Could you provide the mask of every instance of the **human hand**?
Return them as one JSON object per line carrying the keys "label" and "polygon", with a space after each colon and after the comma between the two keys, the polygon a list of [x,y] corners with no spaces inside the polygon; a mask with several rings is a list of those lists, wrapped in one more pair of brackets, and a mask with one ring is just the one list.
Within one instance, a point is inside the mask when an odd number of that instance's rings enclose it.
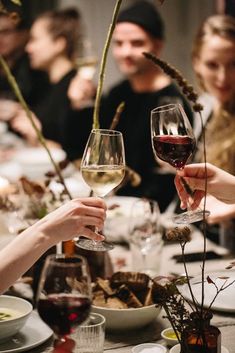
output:
{"label": "human hand", "polygon": [[87,104],[87,102],[93,100],[96,91],[95,87],[93,83],[90,79],[83,78],[78,72],[77,75],[72,79],[70,84],[68,90],[67,94],[70,101],[73,109],[80,109],[84,108]]}
{"label": "human hand", "polygon": [[85,236],[94,240],[103,240],[104,236],[95,232],[92,228],[97,228],[98,230],[102,230],[106,214],[106,206],[103,200],[99,198],[90,197],[88,198],[79,198],[68,202],[49,214],[33,226],[37,228],[36,231],[41,232],[49,238],[53,245],[61,241],[71,240],[79,235]]}
{"label": "human hand", "polygon": [[[37,136],[36,132],[31,123],[28,117],[23,109],[20,109],[15,116],[10,122],[11,127],[16,131],[22,135],[31,145],[36,145],[38,142]],[[39,120],[37,118],[33,112],[32,114],[32,118],[35,124],[40,131],[41,129],[41,124]]]}
{"label": "human hand", "polygon": [[[208,216],[206,220],[208,224],[219,224],[219,223],[233,219],[235,216],[235,204],[227,204],[221,201],[210,195],[209,194],[206,198],[206,209],[210,211],[210,215]],[[200,207],[203,208],[204,204],[204,199],[202,199]]]}
{"label": "human hand", "polygon": [[[175,179],[175,183],[178,194],[181,200],[181,208],[184,209],[187,207],[187,202],[190,201],[191,209],[196,209],[199,205],[202,199],[205,195],[205,191],[206,183],[205,184],[206,173],[207,173],[207,192],[215,197],[219,200],[226,203],[235,203],[235,177],[219,168],[209,163],[206,164],[207,168],[207,171],[205,169],[205,163],[200,163],[198,164],[194,164],[186,165],[184,169],[177,172]],[[193,196],[188,194],[184,187],[182,180],[182,176],[193,192],[194,190]]]}

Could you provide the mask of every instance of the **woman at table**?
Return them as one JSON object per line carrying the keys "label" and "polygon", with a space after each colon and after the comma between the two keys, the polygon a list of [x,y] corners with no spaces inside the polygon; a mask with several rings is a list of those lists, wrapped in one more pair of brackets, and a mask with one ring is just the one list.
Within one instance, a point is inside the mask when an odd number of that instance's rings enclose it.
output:
{"label": "woman at table", "polygon": [[[34,109],[35,116],[34,117],[36,123],[46,139],[51,140],[59,144],[66,151],[69,158],[73,159],[75,149],[77,157],[79,150],[81,155],[84,149],[92,124],[92,119],[81,119],[72,108],[67,93],[70,82],[77,72],[75,62],[78,54],[77,50],[81,34],[81,22],[80,15],[76,9],[71,8],[69,9],[50,11],[42,14],[34,22],[30,31],[30,38],[26,48],[32,68],[44,71],[48,74],[50,85],[46,96]],[[34,144],[38,143],[36,134],[25,114],[22,109],[12,121],[11,126],[17,131],[23,135],[29,143]],[[74,125],[76,119],[76,134],[73,134],[74,138],[72,138],[70,132]]]}
{"label": "woman at table", "polygon": [[82,235],[95,240],[104,240],[103,236],[92,231],[90,226],[97,227],[100,231],[104,225],[106,207],[104,202],[100,199],[91,197],[93,198],[84,198],[71,200],[56,210],[52,212],[18,235],[5,247],[0,252],[0,279],[0,293],[2,293],[22,275],[27,271],[40,256],[50,248],[59,242],[73,239],[75,236]]}
{"label": "woman at table", "polygon": [[[200,27],[194,40],[192,53],[193,67],[204,93],[199,99],[205,108],[202,112],[205,128],[207,161],[228,172],[235,175],[235,140],[234,136],[235,126],[235,24],[235,18],[227,15],[214,15],[207,18]],[[226,246],[226,239],[227,235],[230,231],[234,232],[235,224],[233,220],[234,214],[229,212],[231,206],[227,207],[214,199],[214,198],[208,195],[206,208],[212,213],[208,218],[208,222],[211,226],[207,228],[212,240],[219,241],[222,245]],[[198,139],[198,149],[193,162],[202,162],[204,161],[200,119],[196,115],[194,126],[195,130],[195,134]]]}

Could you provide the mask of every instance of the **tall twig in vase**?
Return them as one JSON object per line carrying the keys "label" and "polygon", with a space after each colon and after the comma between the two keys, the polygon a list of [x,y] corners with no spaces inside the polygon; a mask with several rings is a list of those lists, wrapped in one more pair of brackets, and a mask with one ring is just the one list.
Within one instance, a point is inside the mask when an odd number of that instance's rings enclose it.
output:
{"label": "tall twig in vase", "polygon": [[203,248],[202,271],[201,270],[202,277],[202,294],[201,311],[201,315],[202,315],[204,303],[205,294],[204,289],[205,268],[206,254],[206,228],[205,209],[206,205],[207,183],[207,175],[206,156],[205,133],[205,128],[203,123],[201,111],[203,110],[203,106],[197,102],[198,98],[198,94],[194,90],[193,86],[189,85],[187,81],[177,69],[165,61],[157,57],[153,54],[148,52],[144,52],[143,55],[149,60],[159,67],[169,76],[177,82],[183,93],[189,101],[193,103],[192,105],[193,111],[199,113],[200,118],[202,130],[203,152],[204,157],[205,169],[205,195],[203,209]]}
{"label": "tall twig in vase", "polygon": [[108,32],[102,55],[100,69],[99,75],[98,84],[95,101],[93,117],[93,126],[94,130],[99,128],[99,119],[100,103],[102,94],[103,86],[105,75],[105,71],[108,52],[110,45],[112,37],[113,32],[115,27],[116,21],[122,1],[123,0],[117,0],[114,10],[110,26]]}

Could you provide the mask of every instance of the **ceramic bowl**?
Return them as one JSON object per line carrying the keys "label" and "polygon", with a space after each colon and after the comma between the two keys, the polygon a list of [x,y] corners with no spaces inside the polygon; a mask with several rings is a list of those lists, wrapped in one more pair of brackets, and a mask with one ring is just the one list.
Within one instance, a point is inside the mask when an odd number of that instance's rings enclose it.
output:
{"label": "ceramic bowl", "polygon": [[178,340],[175,334],[173,329],[170,327],[165,329],[161,332],[161,336],[165,341],[168,346],[173,346],[177,344],[178,342]]}
{"label": "ceramic bowl", "polygon": [[92,311],[98,313],[102,315],[106,318],[106,329],[110,331],[114,331],[129,330],[138,329],[147,325],[154,321],[160,313],[161,309],[153,305],[138,308],[118,309],[101,307],[92,305]]}
{"label": "ceramic bowl", "polygon": [[0,342],[4,342],[14,335],[23,327],[27,320],[33,308],[31,304],[27,301],[23,299],[13,296],[1,295],[0,298]]}
{"label": "ceramic bowl", "polygon": [[143,343],[145,344],[140,344],[132,348],[132,353],[141,353],[148,350],[151,350],[152,353],[167,353],[167,348],[159,344],[153,343]]}
{"label": "ceramic bowl", "polygon": [[[180,353],[180,344],[178,344],[174,346],[170,349],[169,353]],[[223,346],[221,348],[221,353],[229,353],[228,349]]]}

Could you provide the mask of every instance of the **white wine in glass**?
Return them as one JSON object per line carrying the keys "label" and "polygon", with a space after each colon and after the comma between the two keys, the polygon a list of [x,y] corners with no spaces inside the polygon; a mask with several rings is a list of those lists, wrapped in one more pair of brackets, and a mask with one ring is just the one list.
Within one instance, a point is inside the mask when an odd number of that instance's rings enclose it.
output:
{"label": "white wine in glass", "polygon": [[[118,131],[105,129],[93,129],[90,134],[83,156],[81,164],[81,173],[84,180],[91,189],[95,196],[101,197],[105,196],[122,182],[125,174],[125,154],[122,133]],[[96,241],[88,239],[78,239],[77,246],[87,250],[102,251],[112,250],[113,245],[104,241]]]}

